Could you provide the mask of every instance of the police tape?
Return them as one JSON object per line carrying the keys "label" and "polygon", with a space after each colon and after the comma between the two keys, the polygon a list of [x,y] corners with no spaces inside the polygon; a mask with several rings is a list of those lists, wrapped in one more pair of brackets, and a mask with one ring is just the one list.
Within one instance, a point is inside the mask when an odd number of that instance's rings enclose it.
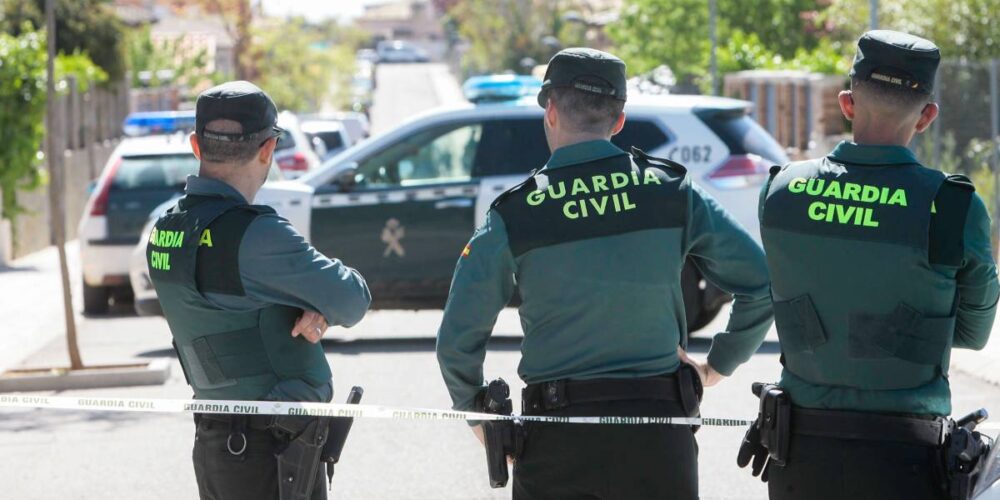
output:
{"label": "police tape", "polygon": [[621,416],[590,416],[570,417],[548,416],[509,416],[481,413],[408,407],[397,407],[365,404],[361,405],[326,403],[219,400],[197,400],[133,398],[72,397],[16,395],[0,395],[0,408],[22,408],[117,412],[137,412],[183,414],[208,413],[208,414],[345,417],[372,419],[442,421],[519,420],[525,422],[620,425],[660,424],[695,426],[740,427],[749,426],[754,420],[732,418],[639,417]]}

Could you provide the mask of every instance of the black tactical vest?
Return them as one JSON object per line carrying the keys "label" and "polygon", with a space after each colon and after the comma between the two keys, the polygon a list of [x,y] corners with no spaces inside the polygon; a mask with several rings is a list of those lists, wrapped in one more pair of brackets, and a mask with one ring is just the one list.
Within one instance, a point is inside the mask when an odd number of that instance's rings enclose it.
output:
{"label": "black tactical vest", "polygon": [[225,198],[188,195],[157,222],[147,245],[147,255],[150,275],[170,328],[185,374],[198,399],[227,399],[256,400],[264,398],[280,380],[301,379],[316,387],[330,382],[331,372],[321,346],[289,335],[301,311],[293,307],[274,305],[257,310],[231,311],[216,307],[203,296],[203,292],[244,295],[239,270],[238,251],[244,232],[258,215],[275,213],[270,207],[243,204]]}

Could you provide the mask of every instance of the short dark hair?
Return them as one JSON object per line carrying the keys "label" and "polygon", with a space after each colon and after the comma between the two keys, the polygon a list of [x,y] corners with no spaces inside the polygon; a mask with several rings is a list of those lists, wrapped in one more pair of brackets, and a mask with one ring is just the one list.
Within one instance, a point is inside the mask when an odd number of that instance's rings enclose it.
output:
{"label": "short dark hair", "polygon": [[876,102],[885,107],[907,113],[922,110],[932,99],[931,94],[926,93],[872,80],[863,80],[856,77],[851,80],[852,92],[866,96],[870,100]]}
{"label": "short dark hair", "polygon": [[[237,142],[212,139],[202,136],[198,136],[198,141],[201,153],[202,160],[209,163],[242,164],[252,160],[264,143],[272,133],[270,127],[250,135],[246,140]],[[231,120],[214,120],[206,124],[205,131],[229,134],[239,134],[243,132],[242,127],[239,123]]]}
{"label": "short dark hair", "polygon": [[556,107],[571,129],[578,132],[608,132],[621,115],[624,108],[624,101],[609,96],[592,93],[569,87],[556,87],[549,90],[549,99]]}

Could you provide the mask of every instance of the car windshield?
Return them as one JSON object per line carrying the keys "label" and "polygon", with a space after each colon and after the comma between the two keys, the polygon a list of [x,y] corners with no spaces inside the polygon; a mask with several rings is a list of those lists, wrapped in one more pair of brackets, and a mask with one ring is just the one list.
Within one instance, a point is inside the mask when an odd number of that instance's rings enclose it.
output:
{"label": "car windshield", "polygon": [[184,154],[135,156],[129,156],[123,157],[112,181],[111,189],[117,191],[127,190],[160,189],[171,187],[181,187],[185,184],[187,176],[198,174],[199,163],[195,156],[189,153]]}
{"label": "car windshield", "polygon": [[337,131],[328,131],[324,132],[318,132],[310,134],[321,139],[325,145],[328,151],[333,151],[344,147],[345,145],[341,134]]}

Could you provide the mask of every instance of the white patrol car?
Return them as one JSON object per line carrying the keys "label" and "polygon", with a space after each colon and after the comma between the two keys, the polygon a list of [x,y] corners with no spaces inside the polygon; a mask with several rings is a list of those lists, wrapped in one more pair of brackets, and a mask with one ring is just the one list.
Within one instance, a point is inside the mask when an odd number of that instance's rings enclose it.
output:
{"label": "white patrol car", "polygon": [[[257,202],[269,201],[303,233],[318,250],[360,270],[372,290],[374,308],[442,308],[446,298],[457,257],[498,194],[524,180],[530,171],[545,164],[549,155],[542,124],[543,111],[530,98],[516,105],[471,106],[436,110],[417,116],[391,131],[358,144],[325,162],[323,166],[291,183],[272,184],[263,188]],[[730,99],[698,96],[639,96],[628,100],[626,127],[613,141],[625,149],[633,145],[655,156],[668,157],[687,166],[691,177],[719,200],[757,239],[757,196],[770,166],[788,161],[779,145],[747,115],[749,103]],[[689,264],[685,272],[685,302],[692,331],[712,319],[728,296],[703,283],[697,269]]]}

